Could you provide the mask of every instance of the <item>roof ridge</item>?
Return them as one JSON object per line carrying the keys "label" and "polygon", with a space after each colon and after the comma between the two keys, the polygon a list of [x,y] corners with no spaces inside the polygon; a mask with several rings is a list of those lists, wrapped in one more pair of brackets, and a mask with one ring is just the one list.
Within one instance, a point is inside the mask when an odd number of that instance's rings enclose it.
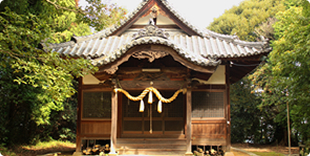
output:
{"label": "roof ridge", "polygon": [[210,37],[217,38],[228,41],[246,46],[252,46],[254,47],[268,44],[268,40],[264,40],[259,42],[249,41],[240,40],[238,36],[234,34],[235,35],[221,34],[216,32],[208,29],[204,29],[204,33],[205,33],[203,37],[207,37],[208,38]]}

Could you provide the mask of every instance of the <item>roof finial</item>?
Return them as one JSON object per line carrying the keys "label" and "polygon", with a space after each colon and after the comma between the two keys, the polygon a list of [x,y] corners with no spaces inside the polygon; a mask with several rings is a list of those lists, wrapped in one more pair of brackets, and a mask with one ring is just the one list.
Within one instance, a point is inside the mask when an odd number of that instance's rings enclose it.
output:
{"label": "roof finial", "polygon": [[151,18],[157,18],[158,14],[159,14],[157,6],[153,6],[151,9],[151,13],[149,14],[153,17]]}
{"label": "roof finial", "polygon": [[154,25],[156,25],[157,19],[157,17],[159,13],[157,6],[153,6],[151,9],[150,15],[151,17],[149,21],[149,24]]}

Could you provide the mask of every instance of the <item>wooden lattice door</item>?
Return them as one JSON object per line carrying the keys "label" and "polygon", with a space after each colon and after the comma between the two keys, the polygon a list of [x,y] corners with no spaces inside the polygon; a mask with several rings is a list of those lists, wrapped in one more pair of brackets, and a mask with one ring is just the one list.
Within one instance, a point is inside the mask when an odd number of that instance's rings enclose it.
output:
{"label": "wooden lattice door", "polygon": [[[163,109],[162,113],[158,113],[157,108],[158,103],[158,99],[154,97],[152,105],[147,103],[147,96],[144,100],[145,106],[144,112],[139,112],[139,108],[140,102],[130,101],[124,94],[122,97],[122,137],[154,137],[162,135],[166,137],[172,136],[171,137],[183,135],[184,133],[184,101],[185,103],[184,96],[180,94],[172,103],[166,104],[163,103]],[[165,97],[171,97],[175,91],[161,91],[161,94]],[[140,94],[140,92],[134,91],[130,91],[130,94],[135,96]]]}

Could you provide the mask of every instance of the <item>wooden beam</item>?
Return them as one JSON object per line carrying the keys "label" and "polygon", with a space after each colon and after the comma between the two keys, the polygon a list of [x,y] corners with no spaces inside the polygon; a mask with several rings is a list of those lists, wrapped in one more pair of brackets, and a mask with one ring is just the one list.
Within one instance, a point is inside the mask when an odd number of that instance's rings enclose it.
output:
{"label": "wooden beam", "polygon": [[175,81],[167,80],[157,81],[153,81],[151,80],[151,81],[120,81],[121,86],[123,89],[130,90],[139,90],[144,89],[148,87],[150,87],[150,82],[153,82],[153,87],[157,88],[158,89],[178,89],[183,88],[183,87],[185,83],[184,81]]}
{"label": "wooden beam", "polygon": [[83,85],[82,88],[84,91],[99,91],[97,92],[104,91],[112,91],[113,88],[111,87],[107,87],[103,85],[99,84],[95,85]]}
{"label": "wooden beam", "polygon": [[194,120],[196,119],[194,118],[193,117],[192,124],[226,124],[226,122],[227,124],[226,119],[221,118],[217,119],[216,118],[205,120],[206,119],[202,120],[198,119]]}
{"label": "wooden beam", "polygon": [[224,85],[199,85],[195,86],[195,90],[200,90],[198,89],[210,91],[222,90],[226,90],[226,85],[222,84]]}
{"label": "wooden beam", "polygon": [[81,144],[82,142],[80,134],[81,130],[81,116],[82,102],[83,98],[82,87],[82,78],[79,78],[78,83],[79,81],[78,92],[78,100],[77,117],[77,121],[76,138],[76,153],[82,152],[81,151]]}
{"label": "wooden beam", "polygon": [[[159,28],[168,28],[179,29],[181,28],[176,25],[155,25]],[[145,27],[147,25],[133,25],[129,28],[137,29],[141,29]]]}
{"label": "wooden beam", "polygon": [[[119,67],[119,70],[117,72],[118,75],[123,74],[127,74],[125,75],[132,74],[137,74],[142,73],[145,68],[139,67]],[[155,69],[161,70],[159,72],[175,74],[183,74],[187,73],[185,69],[187,68],[184,67],[162,67],[158,68],[152,68]],[[147,73],[146,71],[143,72]]]}
{"label": "wooden beam", "polygon": [[192,89],[189,87],[188,87],[186,95],[186,146],[187,146],[185,155],[193,155],[191,147],[192,146],[192,142],[191,138],[192,136],[191,132],[192,133],[191,129],[192,123],[191,124],[192,118],[191,120],[192,116]]}
{"label": "wooden beam", "polygon": [[116,151],[115,147],[116,149],[116,145],[117,141],[116,143],[117,131],[117,116],[118,108],[117,99],[118,101],[117,92],[116,94],[113,90],[111,100],[112,104],[111,106],[112,108],[111,117],[112,115],[111,120],[111,138],[110,138],[111,143],[110,147],[111,145],[111,150],[109,154],[110,155],[115,156],[113,155],[117,155]]}

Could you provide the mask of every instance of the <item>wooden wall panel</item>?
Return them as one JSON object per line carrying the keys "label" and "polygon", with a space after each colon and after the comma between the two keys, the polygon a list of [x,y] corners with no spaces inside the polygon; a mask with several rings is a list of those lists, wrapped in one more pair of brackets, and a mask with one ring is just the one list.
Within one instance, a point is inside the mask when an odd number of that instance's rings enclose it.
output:
{"label": "wooden wall panel", "polygon": [[227,130],[226,129],[226,125],[225,120],[193,120],[192,123],[192,135],[193,145],[220,145],[225,146],[226,144],[226,134]]}
{"label": "wooden wall panel", "polygon": [[85,135],[87,134],[91,135],[95,135],[110,134],[111,128],[111,121],[97,121],[93,122],[89,121],[82,121],[81,126],[81,134]]}

